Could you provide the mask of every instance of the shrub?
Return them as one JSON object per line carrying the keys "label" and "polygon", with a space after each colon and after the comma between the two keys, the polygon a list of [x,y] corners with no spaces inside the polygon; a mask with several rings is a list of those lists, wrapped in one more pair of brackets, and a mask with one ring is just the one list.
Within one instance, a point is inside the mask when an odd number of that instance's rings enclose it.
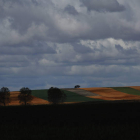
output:
{"label": "shrub", "polygon": [[10,101],[10,90],[6,87],[2,87],[0,91],[0,103],[1,101],[4,105],[4,107],[7,102],[9,103]]}
{"label": "shrub", "polygon": [[19,94],[18,99],[19,99],[21,104],[21,102],[25,102],[24,103],[26,106],[28,101],[29,103],[33,98],[31,94],[32,91],[28,88],[26,87],[27,88],[24,87],[20,89],[20,96]]}
{"label": "shrub", "polygon": [[48,91],[48,101],[53,103],[54,104],[63,103],[66,99],[66,93],[65,95],[64,91],[60,90],[61,89],[54,87],[56,88],[51,87]]}

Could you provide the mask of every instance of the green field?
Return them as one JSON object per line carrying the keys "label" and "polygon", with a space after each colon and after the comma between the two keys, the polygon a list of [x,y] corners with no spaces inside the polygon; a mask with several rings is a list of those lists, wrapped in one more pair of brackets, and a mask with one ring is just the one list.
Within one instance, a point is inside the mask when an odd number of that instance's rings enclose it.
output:
{"label": "green field", "polygon": [[129,94],[136,95],[140,95],[140,91],[129,87],[110,87],[113,88],[115,90]]}
{"label": "green field", "polygon": [[32,95],[39,98],[46,100],[47,100],[48,96],[47,91],[49,90],[47,89],[44,89],[40,90],[32,90]]}
{"label": "green field", "polygon": [[[77,93],[66,90],[63,90],[67,97],[65,102],[81,102],[96,101],[104,101],[100,99],[98,99],[88,98],[88,97],[77,94]],[[111,88],[118,91],[133,95],[139,95],[140,97],[140,91],[132,88],[130,87],[109,87]],[[47,94],[48,89],[41,89],[39,90],[32,90],[32,95],[39,98],[46,100],[48,100],[48,92]]]}
{"label": "green field", "polygon": [[[67,97],[66,101],[64,102],[81,102],[96,101],[101,101],[103,100],[97,99],[89,98],[78,94],[70,91],[63,90]],[[47,92],[48,90],[49,89],[46,89],[42,90],[32,90],[32,95],[39,98],[46,100],[47,100],[48,96]]]}

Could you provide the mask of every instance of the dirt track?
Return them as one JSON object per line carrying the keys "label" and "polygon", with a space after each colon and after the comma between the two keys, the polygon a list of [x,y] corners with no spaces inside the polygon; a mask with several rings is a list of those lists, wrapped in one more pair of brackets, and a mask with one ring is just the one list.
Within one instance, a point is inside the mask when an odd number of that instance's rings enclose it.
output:
{"label": "dirt track", "polygon": [[87,96],[90,98],[100,99],[107,100],[136,100],[140,99],[140,96],[127,94],[122,92],[117,91],[111,88],[100,88],[96,87],[98,88],[79,88],[82,89],[89,91],[93,93],[95,93],[101,96]]}

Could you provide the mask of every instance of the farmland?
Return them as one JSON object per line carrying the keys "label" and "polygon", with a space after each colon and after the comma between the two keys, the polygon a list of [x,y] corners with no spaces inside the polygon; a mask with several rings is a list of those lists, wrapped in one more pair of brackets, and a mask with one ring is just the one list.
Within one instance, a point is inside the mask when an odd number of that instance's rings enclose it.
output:
{"label": "farmland", "polygon": [[[68,89],[70,88],[64,88],[60,90],[63,90],[67,97],[66,102],[65,100],[64,104],[69,104],[85,102],[109,101],[124,100],[140,100],[140,87],[136,86],[132,86],[134,87],[101,87],[85,88],[73,89],[75,88]],[[32,90],[33,101],[29,102],[30,105],[45,105],[50,104],[47,99],[48,97],[47,93],[48,89],[39,89],[37,90]],[[19,103],[18,96],[21,93],[18,91],[13,91],[11,92],[10,93],[10,98],[11,102],[8,104],[7,104],[8,106],[21,105],[21,103]],[[0,103],[1,106],[3,104],[1,103]]]}
{"label": "farmland", "polygon": [[95,93],[99,95],[100,96],[87,96],[90,98],[99,99],[106,100],[110,101],[108,100],[139,100],[140,98],[140,91],[132,88],[130,87],[113,87],[111,88],[80,88],[88,91],[89,91],[93,93]]}
{"label": "farmland", "polygon": [[129,91],[129,87],[122,87],[124,88],[116,87],[109,87],[105,88],[104,87],[100,88],[93,88],[67,89],[63,89],[67,96],[67,99],[65,103],[56,105],[50,104],[47,100],[47,89],[41,90],[33,90],[31,95],[35,98],[26,106],[21,105],[17,99],[19,92],[17,91],[11,92],[11,102],[6,107],[0,106],[1,113],[0,120],[1,139],[5,139],[21,139],[39,139],[43,140],[48,138],[49,139],[72,139],[74,140],[82,138],[83,139],[109,139],[107,140],[115,139],[113,140],[122,139],[140,139],[139,130],[140,132],[140,111],[139,92],[138,87],[133,88]]}

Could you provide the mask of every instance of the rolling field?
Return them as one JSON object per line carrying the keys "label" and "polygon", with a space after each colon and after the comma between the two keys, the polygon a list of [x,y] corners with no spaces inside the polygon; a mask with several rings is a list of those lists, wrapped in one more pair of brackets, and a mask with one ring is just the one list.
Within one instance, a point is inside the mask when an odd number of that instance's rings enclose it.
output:
{"label": "rolling field", "polygon": [[[13,106],[17,105],[21,105],[21,103],[19,103],[18,96],[20,93],[21,92],[15,91],[14,92],[10,92],[10,103],[7,104],[10,106],[12,106],[15,105]],[[33,96],[33,100],[29,102],[29,104],[34,105],[39,105],[40,103],[40,105],[44,104],[48,104],[50,103],[46,100],[44,100],[35,96]],[[1,104],[2,106],[2,103]]]}
{"label": "rolling field", "polygon": [[112,87],[113,89],[118,91],[126,93],[132,95],[136,95],[140,96],[140,91],[135,88],[131,87]]}
{"label": "rolling field", "polygon": [[[47,100],[47,89],[41,90],[32,90],[33,99],[30,103],[30,106],[20,106],[18,98],[19,92],[17,91],[11,92],[11,102],[6,107],[0,106],[1,113],[0,122],[1,138],[6,140],[11,139],[31,139],[35,140],[38,139],[42,140],[49,139],[67,139],[71,140],[84,139],[106,139],[111,140],[140,139],[139,131],[140,129],[140,102],[127,102],[127,100],[140,100],[140,87],[111,87],[113,88],[105,87],[100,88],[90,88],[68,89],[62,89],[67,96],[67,100],[64,104],[54,105],[46,105],[50,103]],[[118,100],[123,100],[119,103]]]}
{"label": "rolling field", "polygon": [[[140,86],[133,86],[129,87],[102,87],[84,88],[77,88],[79,89],[71,88],[64,88],[60,89],[63,90],[67,97],[66,102],[65,100],[64,104],[69,104],[85,102],[96,101],[94,102],[101,101],[107,101],[124,100],[140,100]],[[32,90],[32,92],[33,100],[28,103],[31,105],[43,105],[50,104],[47,99],[48,97],[47,93],[48,89],[42,89],[38,90]],[[21,103],[19,103],[18,96],[21,93],[17,91],[12,91],[14,92],[10,92],[10,103],[6,104],[9,106],[21,105]],[[0,105],[3,105],[1,102]]]}
{"label": "rolling field", "polygon": [[87,96],[90,98],[99,99],[106,100],[110,101],[108,100],[139,100],[140,98],[140,91],[129,87],[117,87],[107,88],[101,87],[103,88],[80,88],[88,91],[89,91],[93,93],[95,93],[101,96]]}

